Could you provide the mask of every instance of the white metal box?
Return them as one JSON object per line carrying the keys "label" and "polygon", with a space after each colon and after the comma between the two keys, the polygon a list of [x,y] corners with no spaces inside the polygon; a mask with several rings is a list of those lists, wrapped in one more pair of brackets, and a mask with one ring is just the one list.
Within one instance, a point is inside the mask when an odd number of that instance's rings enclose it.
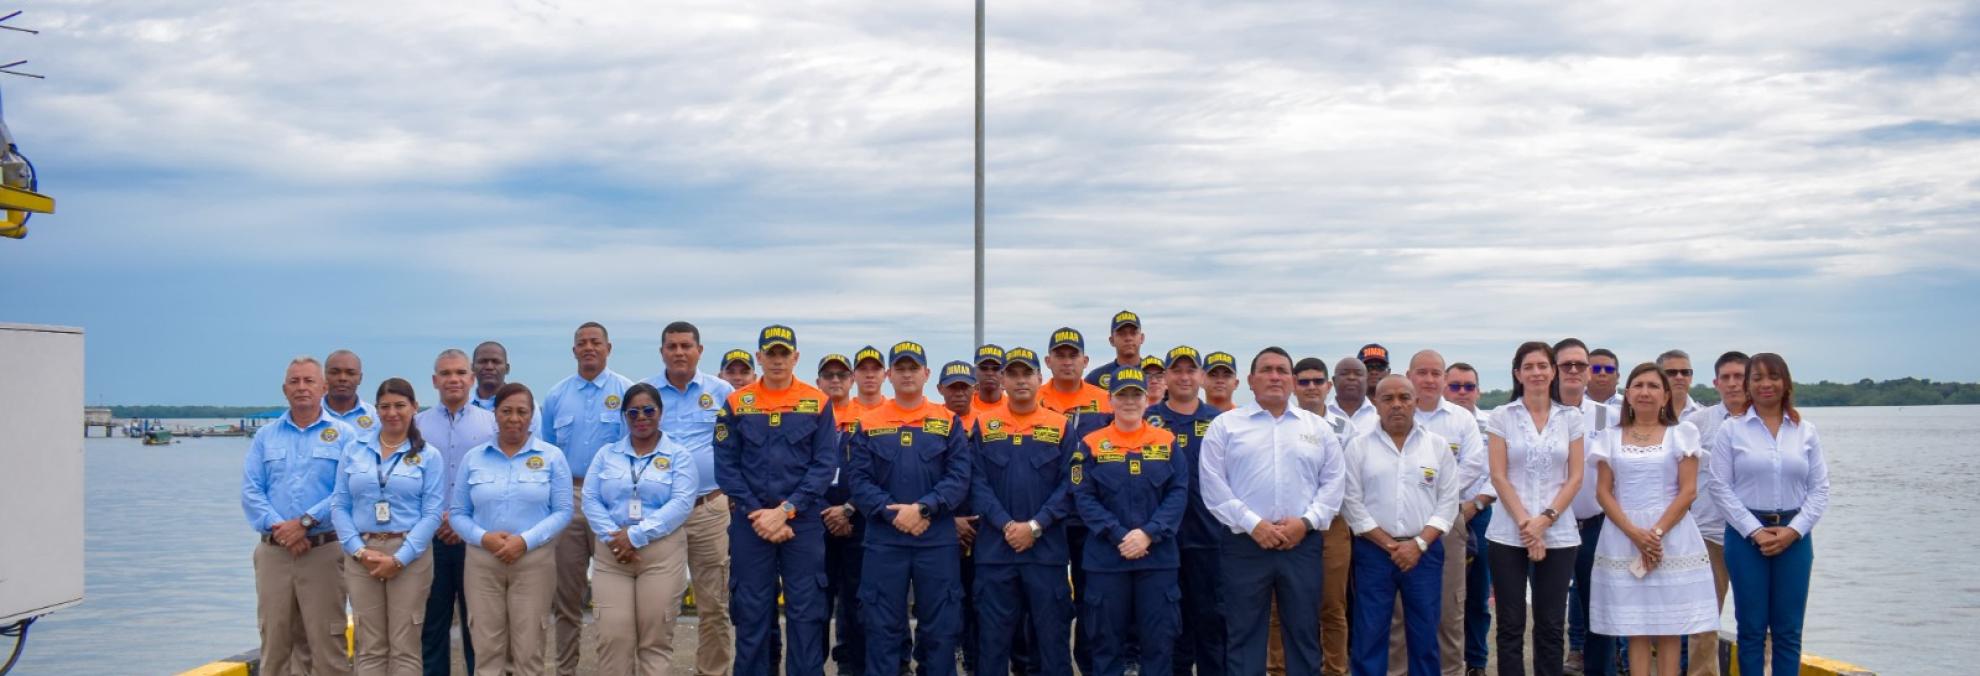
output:
{"label": "white metal box", "polygon": [[80,328],[0,324],[0,626],[80,603],[84,595],[84,444],[83,440],[84,336]]}

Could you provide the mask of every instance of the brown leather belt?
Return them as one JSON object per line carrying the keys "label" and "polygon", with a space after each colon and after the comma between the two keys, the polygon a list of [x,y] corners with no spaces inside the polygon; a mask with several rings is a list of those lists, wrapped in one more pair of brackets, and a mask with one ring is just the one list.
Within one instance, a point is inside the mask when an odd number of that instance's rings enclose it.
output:
{"label": "brown leather belt", "polygon": [[723,497],[724,494],[719,488],[704,495],[697,497],[694,504],[695,507],[699,507],[710,501]]}
{"label": "brown leather belt", "polygon": [[360,534],[363,541],[368,542],[378,542],[404,538],[408,534],[405,532],[368,532]]}
{"label": "brown leather belt", "polygon": [[[314,535],[307,536],[307,541],[313,546],[320,546],[331,543],[336,541],[336,535],[334,531],[327,531]],[[265,534],[261,536],[261,543],[281,546],[275,540],[273,534]]]}

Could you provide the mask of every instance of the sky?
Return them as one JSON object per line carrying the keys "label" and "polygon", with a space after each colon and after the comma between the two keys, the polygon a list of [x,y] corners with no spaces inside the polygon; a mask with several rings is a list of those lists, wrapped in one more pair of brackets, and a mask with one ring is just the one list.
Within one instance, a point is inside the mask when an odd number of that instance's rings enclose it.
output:
{"label": "sky", "polygon": [[[1970,349],[1980,318],[1980,7],[1968,2],[1161,2],[999,0],[987,27],[987,339],[1039,349],[1058,325],[1084,329],[1100,363],[1109,316],[1124,307],[1142,314],[1151,353],[1179,343],[1249,357],[1267,344],[1334,361],[1373,341],[1404,356],[1426,347],[1481,366],[1487,387],[1505,387],[1517,343],[1576,336],[1636,363],[1677,347],[1705,362],[1726,349],[1782,352],[1800,380],[1918,377],[1980,381]],[[972,6],[963,2],[792,1],[287,3],[51,1],[10,22],[43,32],[0,35],[0,51],[48,80],[0,79],[7,122],[60,212],[34,218],[28,240],[0,240],[0,320],[86,328],[86,398],[93,404],[275,404],[288,358],[349,347],[364,357],[368,387],[393,374],[423,383],[437,352],[494,338],[508,344],[517,379],[543,388],[575,370],[569,342],[577,324],[599,320],[613,333],[612,368],[636,379],[659,372],[659,329],[673,319],[698,323],[708,346],[704,368],[769,322],[794,326],[807,367],[823,354],[917,339],[941,362],[972,349]]]}

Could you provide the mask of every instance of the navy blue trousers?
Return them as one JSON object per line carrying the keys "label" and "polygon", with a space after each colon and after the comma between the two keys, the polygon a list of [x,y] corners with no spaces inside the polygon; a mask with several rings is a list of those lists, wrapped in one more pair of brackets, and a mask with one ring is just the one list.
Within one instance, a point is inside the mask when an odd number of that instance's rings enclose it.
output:
{"label": "navy blue trousers", "polygon": [[828,535],[826,541],[826,559],[828,574],[828,615],[834,619],[834,640],[829,655],[838,667],[838,673],[852,675],[864,673],[866,647],[862,622],[859,613],[858,594],[863,552],[861,544],[863,529],[858,528],[848,537],[836,537]]}
{"label": "navy blue trousers", "polygon": [[963,619],[959,542],[933,547],[904,547],[867,542],[865,547],[859,599],[867,641],[867,664],[865,673],[869,676],[898,676],[908,635],[909,591],[913,592],[914,631],[913,649],[920,673],[929,676],[951,676],[956,673],[955,653],[961,639]]}
{"label": "navy blue trousers", "polygon": [[1098,676],[1117,676],[1124,674],[1130,660],[1136,656],[1129,653],[1130,646],[1137,647],[1142,676],[1170,676],[1172,666],[1172,650],[1181,629],[1180,597],[1177,568],[1124,572],[1086,571],[1088,594],[1083,624],[1090,626],[1089,642],[1093,647],[1094,673]]}
{"label": "navy blue trousers", "polygon": [[466,598],[463,583],[466,544],[446,544],[434,538],[429,550],[434,559],[432,584],[424,616],[425,620],[421,630],[423,673],[427,676],[449,676],[451,668],[451,635],[454,613],[458,610],[463,628],[462,641],[466,669],[471,673],[474,669],[475,659],[471,638],[466,630],[467,622]]}
{"label": "navy blue trousers", "polygon": [[1492,511],[1490,506],[1478,512],[1468,523],[1467,564],[1466,570],[1467,580],[1464,620],[1465,624],[1465,662],[1467,667],[1482,669],[1488,664],[1491,618],[1489,603],[1490,595],[1490,581],[1485,532],[1489,525]]}
{"label": "navy blue trousers", "polygon": [[[1381,546],[1365,538],[1353,538],[1352,568],[1358,597],[1351,613],[1350,644],[1350,671],[1355,676],[1386,676],[1391,648],[1389,630],[1393,617],[1394,599],[1400,594],[1403,610],[1409,676],[1437,676],[1441,673],[1440,656],[1437,633],[1441,609],[1441,584],[1444,555],[1443,540],[1434,541],[1410,571],[1401,571]],[[1415,548],[1414,543],[1405,541],[1404,546]]]}
{"label": "navy blue trousers", "polygon": [[1226,617],[1226,673],[1249,676],[1266,673],[1267,636],[1272,603],[1276,601],[1282,627],[1312,627],[1314,631],[1284,631],[1286,674],[1320,674],[1319,612],[1323,581],[1322,532],[1312,532],[1293,550],[1264,550],[1245,534],[1229,534],[1221,544],[1222,599]]}
{"label": "navy blue trousers", "polygon": [[826,588],[830,581],[825,569],[825,534],[822,522],[810,517],[788,522],[796,537],[778,545],[758,537],[747,517],[739,515],[731,520],[729,533],[731,554],[730,611],[736,634],[735,675],[740,676],[774,676],[777,672],[778,594],[784,594],[784,673],[788,676],[822,676],[825,658],[828,615]]}
{"label": "navy blue trousers", "polygon": [[1182,593],[1181,614],[1189,630],[1174,648],[1174,673],[1186,676],[1193,673],[1199,676],[1225,676],[1227,633],[1218,590],[1221,566],[1219,550],[1214,548],[1186,548],[1181,550],[1182,563],[1179,573]]}
{"label": "navy blue trousers", "polygon": [[[1011,675],[1012,656],[1031,646],[1037,646],[1030,662],[1042,676],[1070,676],[1072,668],[1069,646],[1072,616],[1072,606],[1065,568],[1061,566],[1028,564],[979,564],[975,568],[974,595],[976,602],[978,641],[977,673],[994,676]],[[1027,642],[1022,635],[1028,627],[1031,634]]]}

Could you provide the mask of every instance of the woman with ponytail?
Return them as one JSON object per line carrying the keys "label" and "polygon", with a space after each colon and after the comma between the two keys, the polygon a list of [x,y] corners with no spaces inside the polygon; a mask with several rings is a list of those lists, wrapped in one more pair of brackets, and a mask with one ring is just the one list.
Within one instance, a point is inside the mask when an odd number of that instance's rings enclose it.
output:
{"label": "woman with ponytail", "polygon": [[355,559],[342,567],[355,625],[354,672],[359,675],[415,675],[422,672],[420,621],[431,585],[432,559],[425,554],[442,517],[445,471],[443,455],[426,444],[413,420],[418,408],[413,387],[404,379],[392,378],[380,384],[374,402],[380,425],[378,433],[350,445],[340,462],[331,499],[333,524],[345,552]]}

